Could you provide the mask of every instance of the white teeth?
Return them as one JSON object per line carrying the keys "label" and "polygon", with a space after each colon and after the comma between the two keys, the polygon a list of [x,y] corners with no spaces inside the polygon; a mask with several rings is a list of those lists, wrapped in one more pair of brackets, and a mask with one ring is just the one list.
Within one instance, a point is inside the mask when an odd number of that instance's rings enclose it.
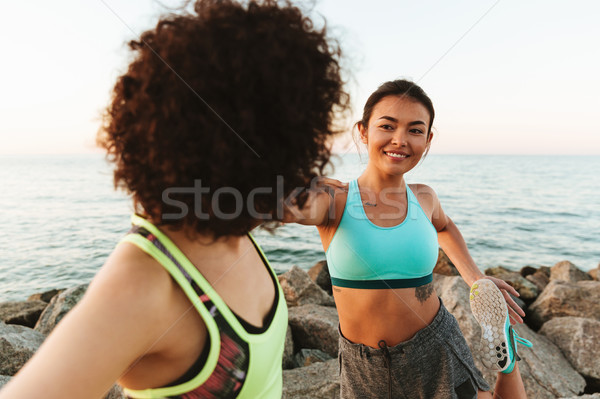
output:
{"label": "white teeth", "polygon": [[392,157],[401,158],[406,158],[407,156],[407,155],[392,153],[385,153],[388,155]]}

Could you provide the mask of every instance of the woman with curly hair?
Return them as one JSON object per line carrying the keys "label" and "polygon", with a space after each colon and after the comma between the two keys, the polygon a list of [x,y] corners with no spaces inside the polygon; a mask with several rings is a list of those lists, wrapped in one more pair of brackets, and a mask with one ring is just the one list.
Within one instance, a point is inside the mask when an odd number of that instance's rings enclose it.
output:
{"label": "woman with curly hair", "polygon": [[34,356],[0,393],[0,398],[96,398],[105,395],[117,380],[131,398],[177,397],[182,398],[280,398],[282,390],[282,355],[287,325],[287,308],[277,278],[249,231],[278,215],[281,199],[320,175],[330,156],[327,144],[333,133],[333,116],[348,107],[339,69],[340,50],[323,29],[315,29],[310,19],[292,4],[257,0],[242,4],[232,1],[198,0],[191,14],[164,16],[155,27],[129,43],[134,56],[125,74],[118,78],[99,139],[115,166],[114,181],[131,194],[136,213],[132,218],[133,227],[116,248],[92,282],[80,303],[63,319]]}

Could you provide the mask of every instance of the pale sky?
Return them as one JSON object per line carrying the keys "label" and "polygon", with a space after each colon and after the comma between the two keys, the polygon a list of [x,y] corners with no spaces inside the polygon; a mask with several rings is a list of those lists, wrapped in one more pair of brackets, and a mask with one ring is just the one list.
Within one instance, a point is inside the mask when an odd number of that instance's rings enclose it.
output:
{"label": "pale sky", "polygon": [[[383,81],[404,77],[417,81],[432,98],[436,111],[436,134],[431,153],[508,154],[600,154],[600,23],[600,1],[564,1],[470,0],[460,1],[320,0],[313,11],[325,18],[332,34],[338,38],[346,55],[345,66],[351,79],[348,87],[355,106],[354,119],[358,119],[367,96]],[[99,126],[99,116],[108,102],[110,91],[116,79],[125,69],[128,56],[125,43],[156,23],[158,15],[166,10],[154,0],[64,0],[56,2],[29,0],[3,3],[0,30],[2,57],[0,65],[0,154],[21,153],[82,153],[94,151],[94,138]],[[163,0],[163,4],[176,7],[181,1]]]}

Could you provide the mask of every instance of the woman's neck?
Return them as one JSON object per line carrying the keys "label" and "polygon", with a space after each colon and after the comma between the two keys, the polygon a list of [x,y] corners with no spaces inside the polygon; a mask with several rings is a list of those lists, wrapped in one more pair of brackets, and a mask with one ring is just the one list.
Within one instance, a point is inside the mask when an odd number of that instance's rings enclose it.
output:
{"label": "woman's neck", "polygon": [[377,169],[368,165],[366,169],[359,178],[359,185],[363,188],[367,188],[376,192],[379,193],[385,189],[388,192],[397,189],[399,194],[405,191],[406,184],[403,175],[391,175],[382,173]]}

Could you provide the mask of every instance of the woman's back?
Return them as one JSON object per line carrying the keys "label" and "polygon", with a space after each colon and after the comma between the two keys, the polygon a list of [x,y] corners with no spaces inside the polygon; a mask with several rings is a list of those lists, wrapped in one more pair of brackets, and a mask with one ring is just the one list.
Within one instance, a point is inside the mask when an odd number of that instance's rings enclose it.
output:
{"label": "woman's back", "polygon": [[[270,396],[281,389],[281,373],[276,371],[281,367],[281,357],[287,324],[287,310],[275,276],[264,256],[250,236],[231,238],[212,243],[205,237],[189,238],[190,232],[167,230],[165,234],[145,220],[134,216],[134,229],[124,240],[124,246],[134,245],[145,262],[155,262],[148,267],[162,267],[171,284],[156,285],[164,292],[155,292],[172,302],[165,308],[182,316],[172,325],[164,324],[165,333],[156,343],[154,350],[141,358],[120,380],[130,397],[141,397],[149,393],[148,388],[161,388],[151,390],[154,395],[170,396],[190,392],[207,397],[213,394],[239,394],[239,397]],[[164,315],[156,315],[159,320],[169,318]],[[204,240],[209,245],[197,245]]]}

